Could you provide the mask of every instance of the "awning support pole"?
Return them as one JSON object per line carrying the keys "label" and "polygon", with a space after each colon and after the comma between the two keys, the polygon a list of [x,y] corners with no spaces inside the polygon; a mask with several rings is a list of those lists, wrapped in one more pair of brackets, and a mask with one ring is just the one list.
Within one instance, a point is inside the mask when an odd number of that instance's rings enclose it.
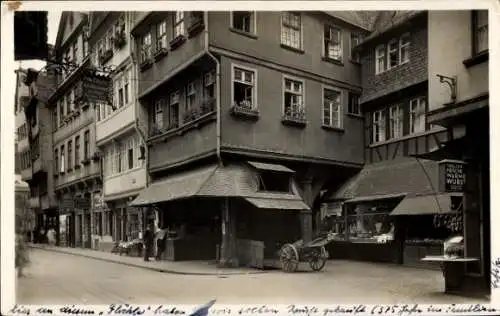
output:
{"label": "awning support pole", "polygon": [[219,263],[221,267],[236,267],[239,265],[236,254],[236,238],[235,231],[236,227],[235,214],[231,212],[228,198],[223,198],[222,202],[221,217],[222,239],[220,261]]}

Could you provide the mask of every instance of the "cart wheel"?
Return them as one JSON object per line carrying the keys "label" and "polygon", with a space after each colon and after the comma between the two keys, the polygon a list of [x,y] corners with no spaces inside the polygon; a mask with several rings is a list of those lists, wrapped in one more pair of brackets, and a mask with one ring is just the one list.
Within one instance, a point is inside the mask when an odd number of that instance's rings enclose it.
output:
{"label": "cart wheel", "polygon": [[295,247],[291,244],[286,244],[281,248],[280,253],[280,260],[282,267],[282,269],[286,272],[295,272],[298,268],[299,260],[299,256],[297,251]]}
{"label": "cart wheel", "polygon": [[324,247],[319,248],[321,249],[316,249],[312,255],[309,260],[309,264],[313,271],[319,271],[323,269],[326,264],[326,260],[328,259],[328,255]]}

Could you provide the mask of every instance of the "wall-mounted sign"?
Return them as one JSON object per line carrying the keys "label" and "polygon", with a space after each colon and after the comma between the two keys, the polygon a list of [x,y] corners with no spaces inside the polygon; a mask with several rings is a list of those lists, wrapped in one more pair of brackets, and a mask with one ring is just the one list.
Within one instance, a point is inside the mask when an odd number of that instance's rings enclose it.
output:
{"label": "wall-mounted sign", "polygon": [[464,190],[466,179],[466,170],[465,172],[466,163],[462,161],[454,160],[443,160],[439,162],[439,184],[441,192],[463,192]]}
{"label": "wall-mounted sign", "polygon": [[90,199],[85,197],[75,197],[74,201],[76,210],[77,209],[89,209],[91,204],[90,201]]}

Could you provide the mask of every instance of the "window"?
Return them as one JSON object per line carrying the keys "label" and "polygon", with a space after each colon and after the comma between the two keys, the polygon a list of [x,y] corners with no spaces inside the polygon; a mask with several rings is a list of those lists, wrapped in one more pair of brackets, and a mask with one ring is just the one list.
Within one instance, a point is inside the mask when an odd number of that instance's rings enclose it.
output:
{"label": "window", "polygon": [[70,92],[64,97],[63,101],[64,99],[66,106],[66,113],[67,115],[71,113],[71,97]]}
{"label": "window", "polygon": [[376,75],[385,71],[385,47],[384,45],[381,45],[377,46],[375,51],[376,55]]}
{"label": "window", "polygon": [[204,99],[206,100],[211,99],[215,97],[215,77],[213,72],[209,72],[204,75]]}
{"label": "window", "polygon": [[170,95],[169,112],[169,129],[178,127],[179,123],[179,111],[180,93],[178,90]]}
{"label": "window", "polygon": [[115,83],[117,94],[117,107],[123,107],[125,104],[124,85],[124,78],[123,76],[119,76],[115,82]]}
{"label": "window", "polygon": [[78,46],[78,40],[76,40],[72,45],[72,58],[73,62],[77,64],[79,63]]}
{"label": "window", "polygon": [[151,59],[152,55],[152,37],[150,32],[149,32],[145,34],[142,39],[141,52],[141,62],[144,62]]}
{"label": "window", "polygon": [[304,102],[303,87],[303,82],[286,78],[284,80],[284,112],[285,116],[292,116],[303,111]]}
{"label": "window", "polygon": [[162,99],[158,100],[156,100],[154,106],[154,114],[155,112],[154,119],[154,124],[156,128],[161,129],[164,127],[163,114],[164,100]]}
{"label": "window", "polygon": [[85,34],[82,35],[83,50],[83,54],[84,58],[88,55],[89,51],[88,40]]}
{"label": "window", "polygon": [[175,14],[174,18],[173,23],[174,36],[173,37],[174,39],[179,36],[184,35],[184,12],[182,11],[176,11]]}
{"label": "window", "polygon": [[373,122],[372,131],[372,142],[375,143],[385,141],[386,136],[385,127],[385,119],[384,112],[383,110],[379,110],[372,113],[372,124]]}
{"label": "window", "polygon": [[410,40],[410,36],[408,33],[401,36],[399,44],[399,53],[400,59],[399,63],[401,64],[409,61],[409,54]]}
{"label": "window", "polygon": [[403,109],[401,105],[397,105],[395,106],[391,106],[389,109],[389,118],[390,122],[389,127],[389,136],[391,139],[396,138],[402,137],[403,135]]}
{"label": "window", "polygon": [[130,138],[128,142],[127,155],[128,169],[133,169],[134,167],[134,154],[135,144],[135,140],[134,138]]}
{"label": "window", "polygon": [[65,109],[63,100],[59,100],[59,124],[60,126],[63,125],[64,122],[63,121],[65,115],[64,112]]}
{"label": "window", "polygon": [[301,49],[301,17],[300,13],[288,12],[283,12],[282,15],[281,41],[281,44],[297,49]]}
{"label": "window", "polygon": [[326,58],[333,59],[338,61],[342,61],[342,56],[341,29],[339,28],[326,25],[324,29],[324,55]]}
{"label": "window", "polygon": [[353,61],[359,62],[360,60],[360,58],[359,53],[354,51],[355,47],[359,45],[360,44],[362,40],[362,36],[360,34],[352,33],[351,32],[350,39],[350,59]]}
{"label": "window", "polygon": [[290,174],[286,173],[276,172],[271,172],[261,171],[259,174],[259,190],[262,191],[280,192],[287,193],[291,191],[291,187]]}
{"label": "window", "polygon": [[123,167],[123,163],[125,147],[123,144],[119,143],[118,144],[116,150],[116,154],[117,160],[116,165],[117,169],[117,173],[121,173],[124,169]]}
{"label": "window", "polygon": [[251,108],[255,107],[255,71],[250,70],[236,67],[233,67],[233,99],[234,105],[247,108]]}
{"label": "window", "polygon": [[399,52],[398,41],[396,40],[392,40],[388,45],[388,54],[387,69],[393,68],[394,67],[398,65],[400,61],[399,56]]}
{"label": "window", "polygon": [[56,130],[57,130],[58,126],[58,112],[57,112],[58,110],[56,106],[54,109],[53,107],[52,114],[52,121],[53,129]]}
{"label": "window", "polygon": [[324,102],[323,111],[323,125],[332,127],[337,128],[342,128],[342,123],[343,113],[341,99],[341,92],[337,90],[329,89],[323,89],[323,98]]}
{"label": "window", "polygon": [[78,166],[80,163],[80,137],[79,135],[75,137],[75,162],[74,160],[75,166]]}
{"label": "window", "polygon": [[254,13],[250,11],[237,11],[231,13],[232,19],[232,23],[231,27],[240,31],[248,33],[255,33],[254,28]]}
{"label": "window", "polygon": [[473,12],[472,16],[473,20],[473,54],[477,54],[482,52],[488,50],[488,10],[478,10]]}
{"label": "window", "polygon": [[129,104],[130,100],[130,88],[131,76],[131,69],[127,69],[124,74],[123,85],[124,94],[125,104]]}
{"label": "window", "polygon": [[361,112],[359,102],[359,95],[351,92],[349,92],[348,95],[349,100],[348,101],[348,113],[356,115],[361,115]]}
{"label": "window", "polygon": [[86,160],[90,158],[90,146],[89,139],[90,135],[88,129],[84,134],[84,159]]}
{"label": "window", "polygon": [[187,85],[186,92],[186,108],[187,110],[191,109],[195,106],[196,98],[196,93],[195,82],[191,82]]}
{"label": "window", "polygon": [[112,49],[113,45],[112,44],[112,37],[113,39],[112,29],[109,29],[107,33],[105,35],[105,51],[113,50]]}
{"label": "window", "polygon": [[96,121],[98,122],[102,120],[101,113],[101,104],[97,103],[95,104],[96,108],[95,112],[96,116]]}
{"label": "window", "polygon": [[158,52],[161,49],[167,49],[167,22],[165,21],[163,21],[157,25],[157,37],[156,48]]}
{"label": "window", "polygon": [[63,145],[61,145],[60,152],[60,172],[63,173],[64,173],[66,169],[65,168],[65,146]]}
{"label": "window", "polygon": [[54,169],[56,173],[59,169],[59,154],[58,149],[55,149],[54,152]]}
{"label": "window", "polygon": [[72,162],[72,156],[73,144],[71,140],[69,142],[68,140],[67,148],[68,152],[67,157],[67,168],[69,172],[72,168],[73,167]]}
{"label": "window", "polygon": [[424,97],[420,98],[414,99],[410,101],[409,129],[410,134],[415,133],[421,132],[425,131],[425,125],[426,105],[426,101]]}

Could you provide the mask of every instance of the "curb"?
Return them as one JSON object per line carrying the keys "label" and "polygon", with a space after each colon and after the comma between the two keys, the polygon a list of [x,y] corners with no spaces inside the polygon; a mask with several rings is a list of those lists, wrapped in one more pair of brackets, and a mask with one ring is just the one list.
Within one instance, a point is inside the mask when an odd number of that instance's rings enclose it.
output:
{"label": "curb", "polygon": [[204,273],[206,272],[186,272],[178,271],[162,268],[154,267],[150,267],[139,264],[132,263],[116,260],[105,258],[98,257],[90,255],[70,252],[58,249],[59,248],[50,248],[41,246],[29,245],[30,248],[61,253],[97,260],[129,266],[139,268],[165,273],[180,275],[185,275],[208,276],[225,276],[257,274],[264,274],[268,272],[262,271],[236,272]]}

